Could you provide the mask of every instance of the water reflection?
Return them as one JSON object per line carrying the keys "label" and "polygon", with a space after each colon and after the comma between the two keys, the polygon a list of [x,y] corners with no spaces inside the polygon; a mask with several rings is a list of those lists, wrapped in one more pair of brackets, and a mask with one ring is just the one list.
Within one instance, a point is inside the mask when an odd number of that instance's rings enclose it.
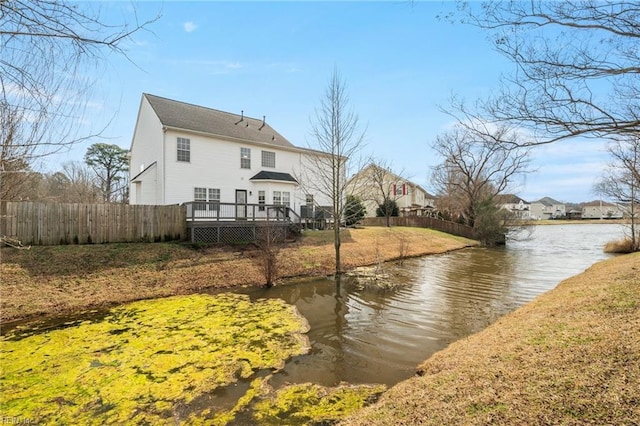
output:
{"label": "water reflection", "polygon": [[536,227],[530,240],[513,242],[506,247],[493,249],[472,248],[443,255],[408,260],[402,265],[385,265],[386,270],[399,285],[391,289],[365,288],[346,278],[340,284],[326,278],[264,290],[250,289],[243,290],[254,298],[277,297],[297,306],[310,323],[311,354],[291,359],[282,372],[270,381],[276,387],[287,382],[293,383],[312,382],[332,387],[343,381],[354,383],[381,383],[392,385],[414,374],[416,366],[431,355],[456,340],[481,330],[498,318],[553,287],[563,279],[581,272],[592,264],[609,256],[601,251],[607,241],[622,236],[623,228],[617,225],[567,225]]}

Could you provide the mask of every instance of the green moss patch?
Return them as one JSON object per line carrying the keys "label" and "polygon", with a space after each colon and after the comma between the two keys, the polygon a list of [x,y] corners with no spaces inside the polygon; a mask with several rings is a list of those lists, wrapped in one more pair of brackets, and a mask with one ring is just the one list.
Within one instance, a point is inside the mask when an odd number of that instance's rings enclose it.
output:
{"label": "green moss patch", "polygon": [[287,386],[277,391],[272,397],[268,397],[254,404],[253,408],[254,412],[253,416],[257,424],[266,425],[302,425],[334,422],[375,401],[386,388],[384,385],[376,385],[342,386],[334,388],[328,388],[309,383]]}
{"label": "green moss patch", "polygon": [[[192,402],[241,378],[249,378],[259,369],[280,369],[288,357],[306,353],[310,347],[307,338],[308,324],[291,305],[279,300],[262,300],[252,303],[247,296],[226,294],[216,296],[198,295],[137,302],[114,309],[105,317],[64,328],[31,335],[8,334],[1,339],[2,365],[0,385],[3,390],[2,416],[30,418],[42,423],[79,424],[164,424],[205,417],[216,418],[207,407],[189,409]],[[261,381],[249,387],[252,395]],[[237,406],[226,414],[230,416],[241,407]],[[248,392],[245,399],[252,399]]]}

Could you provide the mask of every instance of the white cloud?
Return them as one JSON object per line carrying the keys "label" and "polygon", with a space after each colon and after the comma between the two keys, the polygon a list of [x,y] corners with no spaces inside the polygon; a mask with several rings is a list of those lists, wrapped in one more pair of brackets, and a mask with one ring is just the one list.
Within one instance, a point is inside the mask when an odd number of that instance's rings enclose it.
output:
{"label": "white cloud", "polygon": [[195,23],[191,21],[188,21],[183,23],[183,28],[185,32],[190,33],[195,31],[198,27]]}

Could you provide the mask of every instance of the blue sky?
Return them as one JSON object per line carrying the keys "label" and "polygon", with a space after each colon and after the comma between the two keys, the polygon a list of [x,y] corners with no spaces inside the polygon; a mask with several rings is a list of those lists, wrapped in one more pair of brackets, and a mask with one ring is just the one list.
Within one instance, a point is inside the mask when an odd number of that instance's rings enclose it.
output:
{"label": "blue sky", "polygon": [[[429,190],[429,169],[439,161],[429,147],[433,139],[452,125],[453,119],[439,110],[454,94],[471,102],[496,90],[500,74],[509,72],[512,66],[493,50],[485,34],[475,28],[436,18],[455,9],[453,2],[202,2],[182,2],[100,3],[104,13],[118,20],[130,15],[133,5],[140,21],[161,13],[161,18],[127,42],[125,49],[129,59],[110,53],[105,56],[105,66],[99,71],[86,118],[87,124],[98,128],[108,123],[104,141],[129,148],[141,95],[145,92],[182,101],[259,118],[265,115],[268,122],[296,146],[314,146],[310,131],[310,120],[335,66],[347,83],[351,105],[366,128],[366,153],[391,162],[394,168]],[[591,189],[607,161],[602,142],[592,141],[568,141],[538,148],[534,153],[534,165],[537,169],[515,192],[528,202],[548,196],[567,202],[587,201],[596,198]],[[72,151],[48,160],[45,169],[56,170],[58,161],[82,159],[88,144],[74,146]]]}

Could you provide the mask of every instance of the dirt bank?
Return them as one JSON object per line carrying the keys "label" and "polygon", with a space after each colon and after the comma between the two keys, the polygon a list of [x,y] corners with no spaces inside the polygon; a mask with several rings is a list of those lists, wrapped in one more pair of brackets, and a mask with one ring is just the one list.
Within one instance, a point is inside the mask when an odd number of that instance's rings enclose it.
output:
{"label": "dirt bank", "polygon": [[[106,307],[135,300],[193,293],[207,289],[259,285],[264,282],[255,250],[244,247],[193,247],[189,245],[172,243],[142,243],[69,246],[34,247],[29,250],[6,248],[0,249],[1,305],[0,318],[2,322],[44,315],[57,315],[89,309]],[[405,257],[441,253],[473,245],[474,241],[427,229],[370,227],[342,232],[342,257],[344,269]],[[309,231],[298,242],[285,245],[278,254],[278,274],[282,284],[287,278],[329,275],[335,270],[332,231]]]}
{"label": "dirt bank", "polygon": [[343,425],[443,425],[458,424],[475,425],[498,424],[520,425],[527,424],[602,424],[633,425],[640,424],[640,253],[618,257],[596,264],[584,273],[564,281],[556,288],[501,319],[483,331],[454,343],[444,350],[435,354],[418,368],[422,375],[400,383],[385,393],[378,403],[361,411],[345,421]]}

